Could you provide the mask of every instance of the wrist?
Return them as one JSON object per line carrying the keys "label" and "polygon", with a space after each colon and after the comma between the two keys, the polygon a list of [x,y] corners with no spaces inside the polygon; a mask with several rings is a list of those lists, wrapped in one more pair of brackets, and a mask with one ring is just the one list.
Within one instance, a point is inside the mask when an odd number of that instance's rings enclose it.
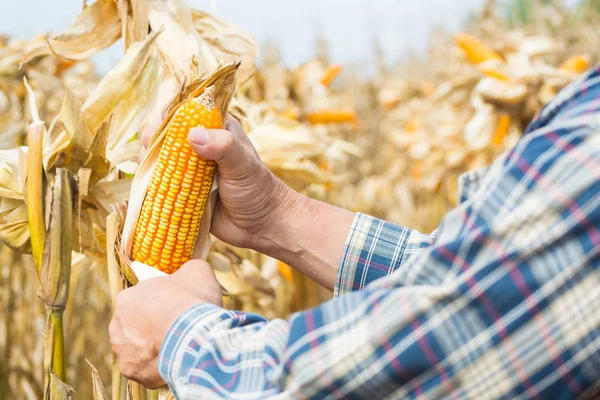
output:
{"label": "wrist", "polygon": [[263,230],[257,238],[255,250],[282,261],[298,270],[326,288],[332,290],[336,279],[338,265],[346,238],[354,218],[354,213],[307,197],[289,189],[284,195],[279,206],[270,221],[269,227]]}
{"label": "wrist", "polygon": [[268,196],[270,205],[268,214],[265,217],[265,221],[253,236],[249,247],[254,250],[261,252],[268,255],[272,255],[272,248],[289,230],[291,224],[301,221],[304,217],[303,213],[309,205],[312,200],[295,191],[273,175],[273,185]]}

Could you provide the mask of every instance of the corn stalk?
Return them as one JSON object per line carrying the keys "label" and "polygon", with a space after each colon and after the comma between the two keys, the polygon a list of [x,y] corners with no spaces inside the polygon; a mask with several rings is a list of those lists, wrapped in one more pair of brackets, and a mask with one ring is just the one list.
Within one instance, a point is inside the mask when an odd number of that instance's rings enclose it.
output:
{"label": "corn stalk", "polygon": [[74,198],[74,182],[71,174],[67,169],[58,168],[51,189],[51,196],[47,205],[49,212],[48,225],[42,262],[40,296],[46,305],[48,313],[45,335],[44,372],[44,399],[69,399],[70,391],[65,383],[66,377],[65,346],[63,322],[63,314],[68,300],[71,265],[72,241],[72,229]]}

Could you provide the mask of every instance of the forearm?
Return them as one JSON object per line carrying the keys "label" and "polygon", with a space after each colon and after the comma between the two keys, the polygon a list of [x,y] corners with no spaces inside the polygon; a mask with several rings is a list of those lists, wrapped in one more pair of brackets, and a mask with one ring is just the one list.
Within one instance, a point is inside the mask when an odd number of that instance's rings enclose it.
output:
{"label": "forearm", "polygon": [[350,211],[311,199],[286,188],[282,203],[271,219],[272,223],[261,232],[252,245],[255,249],[290,265],[328,289],[333,290],[339,262],[347,236],[352,224],[355,214]]}

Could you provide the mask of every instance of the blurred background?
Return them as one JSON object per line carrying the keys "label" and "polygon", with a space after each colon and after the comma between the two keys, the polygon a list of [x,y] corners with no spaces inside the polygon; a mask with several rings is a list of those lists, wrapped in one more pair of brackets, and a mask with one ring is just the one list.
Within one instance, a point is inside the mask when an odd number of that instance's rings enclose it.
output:
{"label": "blurred background", "polygon": [[[272,42],[278,45],[286,65],[293,66],[308,60],[314,55],[316,38],[321,37],[328,41],[332,62],[366,65],[373,72],[373,65],[367,62],[373,55],[373,43],[377,42],[390,63],[410,51],[420,52],[424,50],[432,27],[441,26],[451,32],[455,31],[483,4],[485,0],[424,0],[420,1],[398,0],[307,0],[294,2],[275,0],[189,0],[189,4],[195,8],[208,10],[218,16],[226,19],[254,36],[259,43]],[[77,15],[80,0],[21,0],[17,2],[2,1],[0,5],[0,32],[19,37],[30,37],[36,34],[59,31]],[[95,57],[99,70],[105,72],[120,59],[122,44],[118,43],[113,49]]]}
{"label": "blurred background", "polygon": [[[64,351],[52,353],[66,364],[55,376],[75,389],[74,399],[106,399],[98,389],[105,387],[113,400],[157,398],[139,388],[136,396],[127,397],[128,387],[112,357],[107,332],[116,285],[109,284],[109,271],[122,278],[108,251],[112,247],[107,220],[114,204],[128,200],[131,180],[137,170],[141,142],[138,134],[179,90],[186,77],[240,57],[239,86],[229,111],[239,118],[266,166],[288,185],[308,196],[355,211],[366,213],[428,233],[437,227],[445,214],[459,203],[458,176],[488,165],[518,142],[532,119],[562,89],[598,63],[600,54],[600,0],[186,0],[191,9],[171,7],[179,1],[90,0],[82,12],[82,0],[0,0],[0,399],[41,399],[49,389],[44,357],[54,337],[49,309],[60,315],[65,341]],[[23,166],[31,120],[38,114],[48,132],[43,138],[44,190],[49,193],[58,164],[72,172],[78,192],[73,227],[56,233],[72,240],[72,263],[68,274],[69,290],[59,291],[51,280],[40,281],[32,256],[27,193]],[[219,280],[233,296],[225,302],[227,308],[259,313],[268,318],[284,317],[328,300],[332,294],[282,262],[248,249],[239,249],[212,238],[209,260]],[[148,22],[152,32],[167,21],[164,35],[142,57],[141,42],[147,40]],[[40,298],[40,286],[44,293],[62,293],[65,310],[50,307],[56,299]],[[122,13],[143,15],[137,30],[132,18],[122,25]],[[66,399],[69,390],[61,384],[51,398]],[[142,60],[135,64],[125,62],[125,50]],[[133,3],[149,5],[134,10]]]}

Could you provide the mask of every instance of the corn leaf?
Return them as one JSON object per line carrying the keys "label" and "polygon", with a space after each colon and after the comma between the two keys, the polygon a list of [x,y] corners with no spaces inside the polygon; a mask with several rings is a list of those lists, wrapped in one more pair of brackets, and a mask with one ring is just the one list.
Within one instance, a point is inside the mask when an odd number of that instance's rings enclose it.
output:
{"label": "corn leaf", "polygon": [[[194,61],[202,63],[201,68],[202,71],[213,71],[217,66],[215,60],[210,60],[202,57],[198,42],[192,33],[186,31],[178,22],[174,14],[167,4],[159,0],[150,0],[148,16],[150,25],[153,31],[165,29],[157,41],[158,47],[170,73],[175,76],[180,86],[184,82],[186,77],[197,78],[193,64]],[[207,62],[210,62],[210,68],[205,68]]]}
{"label": "corn leaf", "polygon": [[40,40],[23,58],[22,63],[26,63],[39,56],[54,54],[63,59],[78,60],[83,60],[110,46],[117,41],[120,35],[119,15],[115,2],[111,0],[99,0],[84,9],[64,32],[45,41]]}
{"label": "corn leaf", "polygon": [[109,400],[108,392],[107,393],[99,373],[97,369],[86,359],[86,361],[89,365],[92,370],[92,375],[93,389],[92,396],[93,394],[92,400]]}
{"label": "corn leaf", "polygon": [[160,33],[155,31],[146,41],[133,44],[128,50],[124,57],[115,68],[106,74],[86,100],[83,106],[82,112],[84,120],[90,132],[95,132],[111,113],[113,113],[134,86],[136,81],[146,66],[153,49],[153,45]]}

